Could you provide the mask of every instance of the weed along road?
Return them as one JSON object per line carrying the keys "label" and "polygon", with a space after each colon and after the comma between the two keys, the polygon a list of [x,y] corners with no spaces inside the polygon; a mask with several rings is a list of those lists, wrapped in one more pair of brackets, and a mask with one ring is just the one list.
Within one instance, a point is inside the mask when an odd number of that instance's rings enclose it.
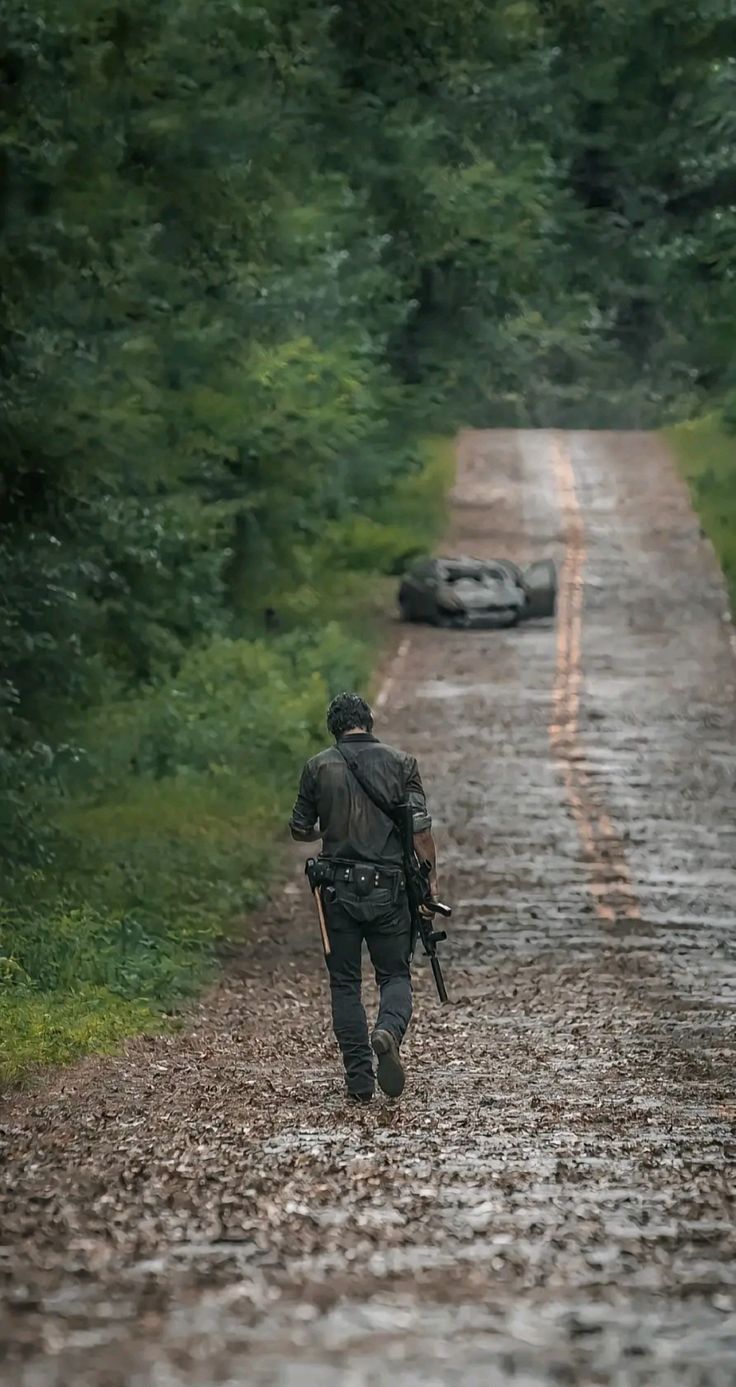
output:
{"label": "weed along road", "polygon": [[456,905],[444,959],[452,1005],[439,1008],[428,968],[416,965],[417,1011],[406,1047],[408,1083],[403,1101],[356,1110],[344,1102],[311,903],[297,878],[255,927],[256,944],[194,1013],[185,1033],[132,1042],[123,1056],[83,1063],[10,1100],[2,1120],[4,1201],[2,1227],[4,1381],[31,1387],[206,1387],[210,1384],[293,1387],[610,1384],[620,1387],[732,1387],[736,1373],[736,1251],[734,1154],[736,672],[720,577],[663,444],[653,435],[535,432],[465,433],[446,550],[526,560],[550,554],[560,568],[558,620],[501,632],[406,628],[379,695],[377,732],[420,757],[441,849],[442,893]]}

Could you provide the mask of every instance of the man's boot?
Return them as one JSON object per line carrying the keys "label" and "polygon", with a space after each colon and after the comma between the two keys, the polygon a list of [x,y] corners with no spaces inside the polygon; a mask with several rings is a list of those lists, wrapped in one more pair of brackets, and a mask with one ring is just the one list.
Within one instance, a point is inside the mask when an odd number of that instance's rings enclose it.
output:
{"label": "man's boot", "polygon": [[405,1073],[400,1059],[398,1043],[392,1034],[386,1030],[376,1029],[373,1034],[371,1043],[378,1060],[377,1072],[376,1076],[378,1084],[387,1096],[398,1099],[405,1087]]}

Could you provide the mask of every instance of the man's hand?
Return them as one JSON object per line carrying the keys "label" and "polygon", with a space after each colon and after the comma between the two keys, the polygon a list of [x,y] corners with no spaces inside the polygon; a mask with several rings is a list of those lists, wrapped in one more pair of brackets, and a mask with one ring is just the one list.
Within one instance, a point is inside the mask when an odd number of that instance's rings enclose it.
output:
{"label": "man's hand", "polygon": [[304,829],[299,829],[292,825],[291,828],[291,835],[294,840],[299,842],[310,843],[320,841],[322,837],[321,831],[314,829],[310,830]]}
{"label": "man's hand", "polygon": [[429,886],[432,897],[438,898],[438,881],[436,855],[436,847],[431,830],[425,830],[414,835],[414,847],[420,863],[428,862],[430,866]]}

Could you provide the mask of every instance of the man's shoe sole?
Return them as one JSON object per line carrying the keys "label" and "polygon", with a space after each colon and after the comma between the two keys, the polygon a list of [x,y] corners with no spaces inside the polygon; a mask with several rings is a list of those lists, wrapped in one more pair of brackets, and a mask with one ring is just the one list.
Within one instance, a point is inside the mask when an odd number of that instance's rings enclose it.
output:
{"label": "man's shoe sole", "polygon": [[389,1097],[398,1098],[403,1091],[405,1084],[405,1075],[399,1055],[398,1043],[388,1031],[378,1030],[372,1036],[372,1047],[378,1059],[376,1079],[381,1089]]}

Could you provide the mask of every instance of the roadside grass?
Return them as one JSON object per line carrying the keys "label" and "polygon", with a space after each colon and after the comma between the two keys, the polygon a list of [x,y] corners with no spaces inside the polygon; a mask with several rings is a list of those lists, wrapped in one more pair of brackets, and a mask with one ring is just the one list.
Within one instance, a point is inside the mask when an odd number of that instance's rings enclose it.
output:
{"label": "roadside grass", "polygon": [[302,761],[324,743],[324,708],[331,694],[348,686],[368,688],[395,609],[395,576],[413,555],[431,550],[441,533],[455,461],[452,441],[433,438],[422,446],[422,466],[399,481],[378,511],[330,526],[311,549],[295,556],[296,579],[264,596],[277,615],[277,628],[265,635],[258,627],[190,649],[177,674],[133,698],[104,704],[69,731],[85,752],[41,807],[55,834],[48,862],[19,880],[0,911],[0,1079],[15,1082],[37,1066],[113,1050],[125,1036],[169,1024],[171,1013],[215,974],[219,942],[247,931],[247,913],[266,900],[286,861],[286,822]]}
{"label": "roadside grass", "polygon": [[719,413],[712,414],[668,428],[665,432],[680,468],[690,487],[694,504],[706,533],[712,542],[725,576],[732,615],[736,615],[736,434],[727,431]]}
{"label": "roadside grass", "polygon": [[39,1066],[70,1062],[90,1053],[111,1053],[129,1035],[162,1026],[161,1013],[144,1002],[121,998],[106,988],[81,987],[68,993],[18,991],[2,998],[0,1009],[0,1075],[6,1082],[18,1081]]}

